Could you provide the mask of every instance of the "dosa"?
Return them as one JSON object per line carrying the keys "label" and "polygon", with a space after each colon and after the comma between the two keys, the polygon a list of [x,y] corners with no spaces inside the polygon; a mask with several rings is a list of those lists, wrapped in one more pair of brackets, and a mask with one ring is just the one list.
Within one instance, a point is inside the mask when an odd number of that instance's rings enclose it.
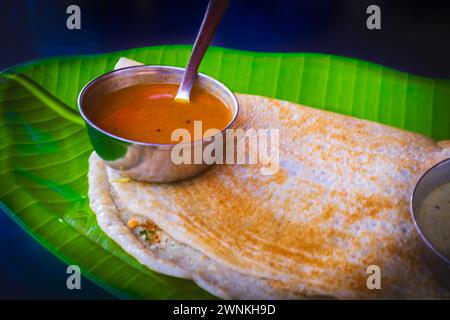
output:
{"label": "dosa", "polygon": [[[273,176],[260,175],[259,165],[217,165],[199,176],[176,184],[153,184],[126,180],[121,172],[105,167],[95,154],[90,158],[89,195],[92,208],[102,229],[140,262],[159,272],[180,277],[191,278],[208,291],[225,298],[282,298],[327,297],[344,299],[361,298],[449,298],[449,292],[437,285],[421,258],[420,242],[409,213],[409,199],[416,181],[425,170],[441,160],[450,157],[449,141],[437,142],[423,136],[376,123],[259,96],[237,95],[241,109],[236,128],[280,128],[280,170]],[[141,227],[149,225],[157,237],[151,237],[149,245],[126,221],[136,219]],[[369,289],[368,282],[370,266],[380,268],[381,288]],[[150,246],[163,246],[153,252]]]}

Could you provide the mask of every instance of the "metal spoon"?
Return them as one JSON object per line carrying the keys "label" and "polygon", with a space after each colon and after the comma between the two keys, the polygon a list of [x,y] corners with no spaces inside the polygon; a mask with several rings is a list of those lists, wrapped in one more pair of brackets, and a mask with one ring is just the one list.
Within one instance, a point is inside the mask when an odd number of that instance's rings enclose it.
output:
{"label": "metal spoon", "polygon": [[218,25],[229,3],[229,0],[210,0],[209,4],[196,39],[194,45],[193,49],[176,96],[175,101],[188,103],[190,99],[190,92],[195,81],[197,74],[198,68],[211,41]]}

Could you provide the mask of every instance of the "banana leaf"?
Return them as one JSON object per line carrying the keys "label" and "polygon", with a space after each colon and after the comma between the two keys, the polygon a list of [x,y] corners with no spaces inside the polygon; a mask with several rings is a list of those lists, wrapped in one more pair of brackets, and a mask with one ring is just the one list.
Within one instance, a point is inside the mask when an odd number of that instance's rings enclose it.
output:
{"label": "banana leaf", "polygon": [[[80,265],[83,274],[120,298],[175,299],[202,299],[214,298],[190,281],[165,276],[147,269],[125,252],[102,232],[88,203],[87,192],[87,160],[92,150],[85,128],[77,110],[76,102],[79,91],[89,80],[111,70],[119,57],[124,56],[151,65],[185,66],[191,50],[190,46],[157,46],[97,55],[54,57],[14,66],[0,73],[0,208],[8,214],[37,241],[66,263]],[[199,71],[220,80],[235,92],[263,95],[379,122],[423,134],[438,140],[450,138],[450,80],[424,78],[360,60],[324,54],[302,53],[262,53],[241,51],[212,47],[208,51]]]}

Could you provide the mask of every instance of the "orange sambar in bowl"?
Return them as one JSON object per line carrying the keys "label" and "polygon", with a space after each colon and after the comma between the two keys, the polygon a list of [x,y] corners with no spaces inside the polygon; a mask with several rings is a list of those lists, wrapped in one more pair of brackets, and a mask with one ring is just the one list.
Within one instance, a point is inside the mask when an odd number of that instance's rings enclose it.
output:
{"label": "orange sambar in bowl", "polygon": [[99,128],[112,134],[126,139],[141,142],[159,144],[174,144],[178,142],[171,139],[173,131],[180,128],[189,130],[192,139],[194,139],[194,121],[202,121],[202,134],[209,129],[215,129],[222,130],[229,124],[232,118],[232,112],[219,98],[199,87],[194,86],[192,90],[189,103],[178,102],[174,101],[178,88],[178,84],[141,84],[127,87],[111,93],[101,99],[91,108],[88,116]]}

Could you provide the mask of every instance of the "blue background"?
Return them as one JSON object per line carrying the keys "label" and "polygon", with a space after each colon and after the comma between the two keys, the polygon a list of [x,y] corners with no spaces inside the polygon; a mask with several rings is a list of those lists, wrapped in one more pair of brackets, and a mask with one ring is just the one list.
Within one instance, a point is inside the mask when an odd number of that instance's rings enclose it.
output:
{"label": "blue background", "polygon": [[[366,0],[323,0],[295,1],[233,0],[216,34],[213,45],[246,50],[284,52],[316,52],[337,54],[367,60],[419,75],[444,78],[450,78],[450,11],[444,1]],[[208,2],[199,0],[185,1],[162,0],[156,1],[140,1],[128,0],[120,1],[8,0],[0,0],[0,69],[32,59],[57,55],[100,53],[136,47],[165,44],[192,44]],[[4,213],[0,211],[0,298],[112,298],[110,294],[83,278],[81,290],[69,291],[66,287],[66,266],[39,245],[23,231]],[[371,4],[380,5],[382,13],[382,30],[369,31],[366,27],[366,7]],[[66,7],[72,3],[81,7],[82,29],[77,31],[66,29]]]}

